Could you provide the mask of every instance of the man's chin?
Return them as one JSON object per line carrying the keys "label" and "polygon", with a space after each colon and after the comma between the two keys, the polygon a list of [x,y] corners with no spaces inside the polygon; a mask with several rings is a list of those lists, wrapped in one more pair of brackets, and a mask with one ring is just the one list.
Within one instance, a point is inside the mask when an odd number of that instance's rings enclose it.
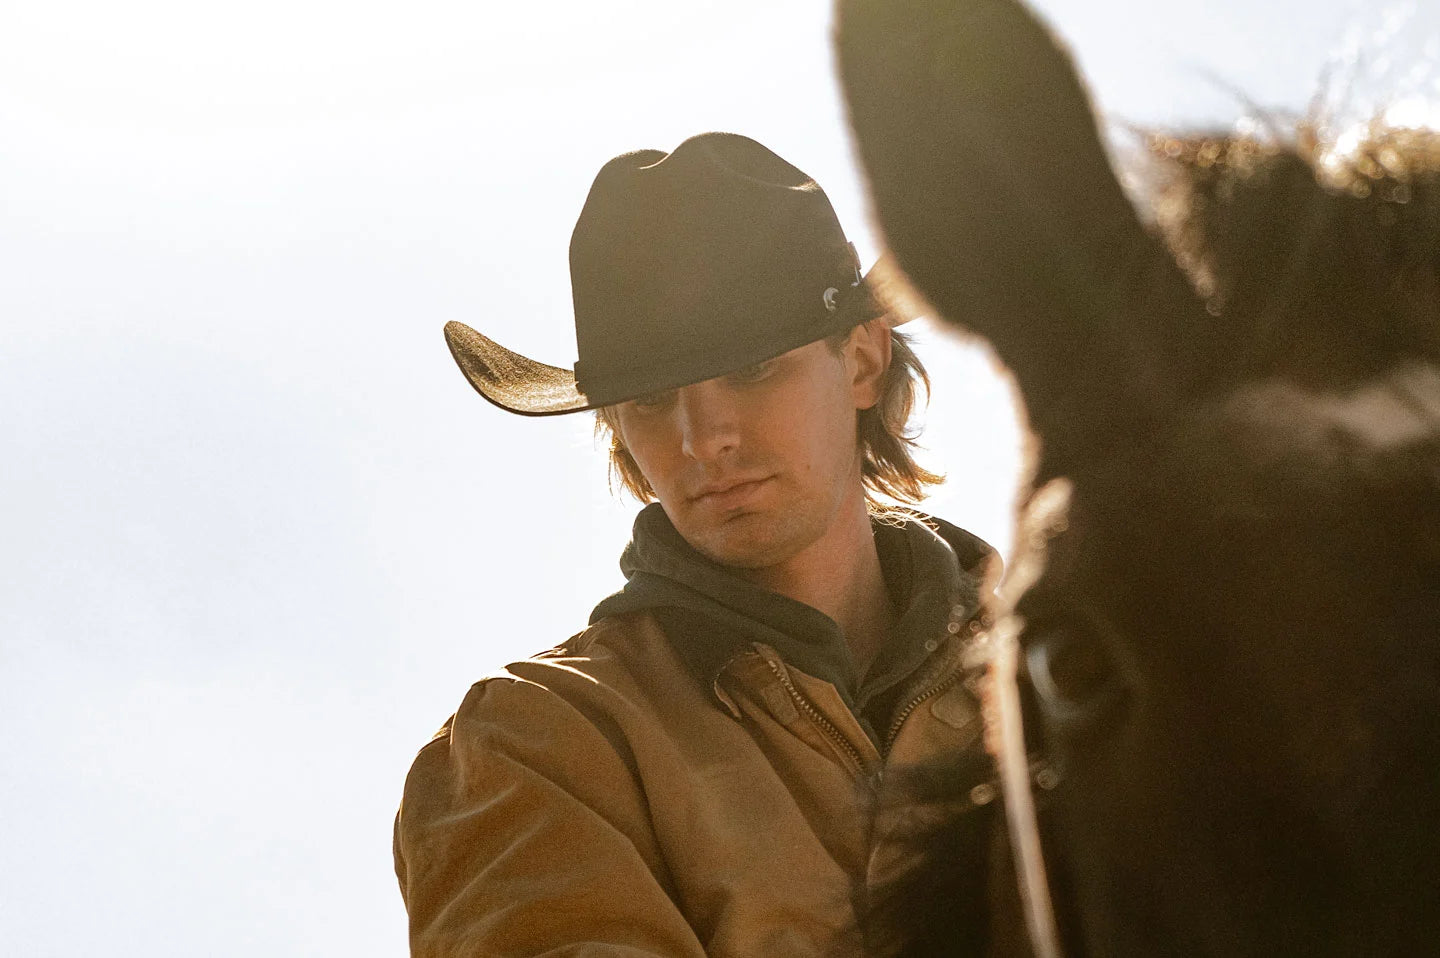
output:
{"label": "man's chin", "polygon": [[739,569],[763,569],[777,564],[785,558],[783,545],[776,540],[773,520],[767,521],[757,514],[745,514],[728,519],[718,527],[695,530],[693,534],[680,530],[682,535],[690,545],[707,558],[719,564]]}

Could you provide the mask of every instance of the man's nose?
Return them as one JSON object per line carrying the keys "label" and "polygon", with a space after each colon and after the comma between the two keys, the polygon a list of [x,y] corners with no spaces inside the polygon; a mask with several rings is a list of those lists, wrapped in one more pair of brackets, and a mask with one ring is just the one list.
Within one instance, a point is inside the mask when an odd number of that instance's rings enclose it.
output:
{"label": "man's nose", "polygon": [[721,385],[712,380],[685,387],[679,390],[677,398],[677,410],[684,454],[695,461],[712,461],[737,448],[739,444],[739,433],[737,413],[733,399]]}

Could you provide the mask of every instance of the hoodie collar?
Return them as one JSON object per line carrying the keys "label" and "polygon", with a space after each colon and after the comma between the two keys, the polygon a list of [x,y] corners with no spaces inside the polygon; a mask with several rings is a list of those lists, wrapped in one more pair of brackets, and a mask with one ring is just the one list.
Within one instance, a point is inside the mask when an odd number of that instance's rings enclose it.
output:
{"label": "hoodie collar", "polygon": [[927,640],[943,638],[950,620],[967,621],[978,610],[981,575],[992,550],[980,539],[942,520],[913,514],[871,521],[885,581],[898,616],[891,638],[861,682],[839,625],[815,608],[757,586],[694,550],[674,528],[658,503],[651,503],[637,515],[632,536],[619,561],[628,583],[594,608],[589,621],[641,609],[652,609],[675,649],[704,687],[709,688],[726,662],[760,642],[775,648],[786,662],[834,684],[847,704],[855,708],[906,676],[928,655]]}

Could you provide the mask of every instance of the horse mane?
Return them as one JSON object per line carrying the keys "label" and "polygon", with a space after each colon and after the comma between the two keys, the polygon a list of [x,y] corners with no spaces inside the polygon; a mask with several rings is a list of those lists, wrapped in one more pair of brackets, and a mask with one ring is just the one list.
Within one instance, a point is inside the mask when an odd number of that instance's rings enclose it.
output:
{"label": "horse mane", "polygon": [[1357,145],[1343,153],[1320,147],[1311,127],[1301,123],[1292,142],[1277,144],[1249,135],[1147,135],[1143,146],[1151,161],[1149,192],[1156,225],[1215,319],[1216,331],[1235,347],[1226,379],[1279,374],[1303,384],[1358,382],[1406,358],[1440,358],[1440,132],[1387,127],[1376,121]]}

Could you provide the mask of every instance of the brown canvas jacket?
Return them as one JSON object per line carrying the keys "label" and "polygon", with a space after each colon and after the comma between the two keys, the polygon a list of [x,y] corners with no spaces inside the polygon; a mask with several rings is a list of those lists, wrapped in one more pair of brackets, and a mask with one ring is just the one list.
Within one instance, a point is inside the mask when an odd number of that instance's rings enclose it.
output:
{"label": "brown canvas jacket", "polygon": [[[890,953],[896,943],[866,942],[862,917],[872,898],[894,892],[926,849],[926,837],[943,821],[984,815],[960,788],[937,802],[885,789],[889,779],[941,758],[953,768],[959,756],[981,756],[979,709],[960,665],[972,606],[959,605],[937,626],[916,667],[895,687],[889,726],[867,731],[835,684],[801,671],[765,642],[747,642],[703,675],[679,653],[652,609],[607,615],[561,647],[475,684],[453,718],[419,754],[410,772],[395,830],[395,864],[410,918],[412,954],[418,958],[529,956],[837,956]],[[982,782],[989,765],[978,757],[974,764]]]}

